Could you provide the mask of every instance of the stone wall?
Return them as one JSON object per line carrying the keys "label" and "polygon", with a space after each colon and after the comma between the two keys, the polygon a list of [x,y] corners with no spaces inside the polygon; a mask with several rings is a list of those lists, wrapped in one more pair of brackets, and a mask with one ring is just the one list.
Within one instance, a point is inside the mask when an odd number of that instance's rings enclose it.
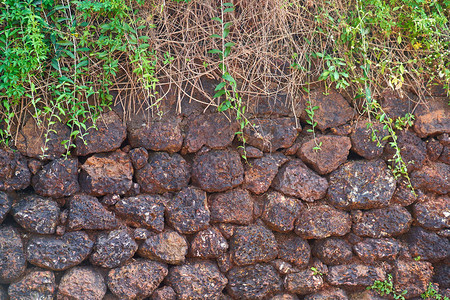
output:
{"label": "stone wall", "polygon": [[[241,158],[242,150],[235,136],[237,128],[224,114],[194,112],[187,116],[173,114],[147,121],[137,116],[125,125],[118,112],[110,111],[101,117],[97,130],[90,130],[84,141],[77,139],[75,153],[67,159],[61,157],[65,151],[60,144],[71,132],[62,125],[46,146],[32,118],[26,123],[17,138],[17,151],[0,150],[0,235],[0,299],[212,299],[384,299],[364,288],[392,273],[394,284],[399,290],[408,290],[407,298],[418,297],[432,281],[442,294],[450,295],[450,156],[450,114],[447,98],[434,98],[414,111],[416,118],[413,128],[398,133],[398,142],[408,167],[417,196],[413,195],[402,180],[395,180],[387,164],[393,153],[389,146],[379,147],[371,140],[365,119],[357,115],[345,99],[333,90],[327,97],[319,90],[316,94],[317,142],[322,144],[320,151],[314,151],[315,143],[310,133],[295,122],[290,108],[277,98],[263,99],[249,110],[254,129],[246,129],[248,162]],[[392,117],[403,115],[414,107],[405,99],[390,96],[383,104]],[[298,108],[301,124],[306,124],[302,108]],[[46,159],[39,159],[44,147],[48,147]],[[374,124],[380,135],[384,135],[382,125]]]}

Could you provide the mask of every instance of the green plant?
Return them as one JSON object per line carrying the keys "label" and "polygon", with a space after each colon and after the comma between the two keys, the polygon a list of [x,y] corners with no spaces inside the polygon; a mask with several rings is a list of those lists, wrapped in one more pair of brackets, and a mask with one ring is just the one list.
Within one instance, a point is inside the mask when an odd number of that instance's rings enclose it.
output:
{"label": "green plant", "polygon": [[384,281],[376,280],[374,282],[371,287],[367,287],[368,290],[374,290],[378,292],[381,296],[388,295],[392,295],[393,299],[405,300],[404,294],[405,295],[407,294],[407,290],[402,291],[401,293],[397,293],[394,288],[392,280],[392,275],[388,274],[386,279]]}
{"label": "green plant", "polygon": [[421,295],[422,299],[430,299],[445,300],[449,300],[449,298],[438,293],[438,292],[434,287],[434,285],[430,282],[426,291],[422,294]]}
{"label": "green plant", "polygon": [[[313,106],[313,105],[310,98],[306,101],[307,106],[305,110],[309,118],[305,121],[313,128],[308,128],[307,131],[313,134],[313,138],[315,145],[313,148],[314,151],[318,151],[321,149],[322,143],[323,142],[317,142],[315,130],[316,125],[317,127],[317,123],[314,119],[314,114],[315,110],[317,110],[320,108],[317,106]],[[309,89],[308,92],[308,97],[309,95]]]}
{"label": "green plant", "polygon": [[421,256],[417,256],[415,257],[414,258],[415,261],[420,261],[421,260]]}
{"label": "green plant", "polygon": [[315,276],[320,275],[318,276],[323,276],[323,272],[322,274],[316,267],[311,267],[310,270],[313,271],[313,275]]}

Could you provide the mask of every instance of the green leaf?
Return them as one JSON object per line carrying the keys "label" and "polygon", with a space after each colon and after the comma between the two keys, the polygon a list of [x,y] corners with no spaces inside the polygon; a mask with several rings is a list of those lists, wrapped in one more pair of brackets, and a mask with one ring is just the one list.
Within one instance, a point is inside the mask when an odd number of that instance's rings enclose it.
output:
{"label": "green leaf", "polygon": [[82,67],[86,66],[90,63],[89,62],[87,59],[82,61],[76,65],[76,69],[78,69]]}
{"label": "green leaf", "polygon": [[232,7],[234,6],[233,3],[229,2],[225,3],[224,2],[223,6]]}
{"label": "green leaf", "polygon": [[230,30],[228,29],[224,29],[223,34],[223,38],[226,38],[229,34]]}
{"label": "green leaf", "polygon": [[218,49],[212,49],[208,51],[208,53],[217,54],[222,54],[222,51]]}
{"label": "green leaf", "polygon": [[224,13],[233,12],[234,10],[234,8],[232,7],[228,8],[227,7],[224,11]]}
{"label": "green leaf", "polygon": [[225,90],[223,89],[221,90],[220,90],[216,93],[214,93],[216,94],[212,97],[217,98],[225,94]]}
{"label": "green leaf", "polygon": [[226,84],[226,82],[221,82],[216,86],[215,91],[216,91],[220,90],[224,88]]}
{"label": "green leaf", "polygon": [[219,23],[223,23],[222,19],[221,19],[217,17],[213,17],[212,19],[211,17],[211,20],[221,22]]}
{"label": "green leaf", "polygon": [[62,40],[55,43],[58,45],[63,46],[71,46],[74,44],[70,41],[65,41]]}
{"label": "green leaf", "polygon": [[229,74],[224,74],[222,77],[224,80],[235,83],[235,79]]}
{"label": "green leaf", "polygon": [[222,39],[222,36],[221,36],[217,34],[213,34],[209,37],[214,38]]}
{"label": "green leaf", "polygon": [[225,43],[224,47],[225,47],[229,48],[234,46],[236,44],[232,42],[228,42],[226,43]]}

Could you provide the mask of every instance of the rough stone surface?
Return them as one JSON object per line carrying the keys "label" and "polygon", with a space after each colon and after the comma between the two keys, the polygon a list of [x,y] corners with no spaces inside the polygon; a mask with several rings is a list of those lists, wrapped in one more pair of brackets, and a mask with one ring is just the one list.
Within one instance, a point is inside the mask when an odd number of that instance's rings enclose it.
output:
{"label": "rough stone surface", "polygon": [[399,254],[400,248],[400,244],[397,240],[389,238],[375,239],[367,238],[353,246],[354,251],[359,258],[363,261],[369,263],[373,263],[374,261],[385,260],[395,260]]}
{"label": "rough stone surface", "polygon": [[26,250],[28,262],[40,267],[56,271],[61,271],[77,265],[87,258],[91,251],[94,243],[85,232],[78,231],[76,232],[70,232],[60,236],[33,236],[29,241]]}
{"label": "rough stone surface", "polygon": [[348,242],[340,238],[332,237],[330,238],[322,239],[315,241],[312,252],[312,254],[318,258],[324,263],[328,265],[335,265],[346,264],[350,263],[351,259],[353,258],[352,247]]}
{"label": "rough stone surface", "polygon": [[445,146],[439,158],[439,162],[440,161],[448,165],[450,165],[450,148],[449,146]]}
{"label": "rough stone surface", "polygon": [[0,191],[0,224],[2,223],[11,209],[13,203],[12,199],[9,195],[5,193]]}
{"label": "rough stone surface", "polygon": [[438,160],[443,150],[444,146],[436,139],[432,138],[433,139],[428,139],[426,142],[427,156],[429,160],[434,161]]}
{"label": "rough stone surface", "polygon": [[298,133],[295,120],[292,118],[284,118],[268,119],[256,118],[250,120],[251,126],[246,127],[244,130],[244,135],[248,144],[253,146],[265,152],[273,152],[279,149],[288,148],[294,143]]}
{"label": "rough stone surface", "polygon": [[24,189],[30,185],[31,174],[28,168],[25,158],[19,153],[15,153],[11,151],[0,149],[0,191],[11,191]]}
{"label": "rough stone surface", "polygon": [[[382,138],[388,135],[388,131],[383,129],[383,125],[377,122],[377,123],[370,122],[366,119],[367,120],[362,120],[357,123],[351,135],[350,135],[352,146],[352,150],[359,155],[369,160],[374,159],[380,156],[383,152],[384,147],[388,141],[384,140],[383,142]],[[374,142],[372,138],[373,134],[374,133],[377,138]],[[369,123],[373,125],[367,127]]]}
{"label": "rough stone surface", "polygon": [[6,291],[3,287],[4,286],[0,286],[0,300],[8,300],[8,295]]}
{"label": "rough stone surface", "polygon": [[260,150],[259,149],[252,146],[246,146],[245,149],[245,153],[243,148],[239,148],[238,151],[241,156],[244,155],[249,159],[252,158],[259,158],[263,157],[264,153]]}
{"label": "rough stone surface", "polygon": [[347,300],[349,299],[346,292],[343,290],[339,288],[327,288],[312,294],[308,295],[303,299],[306,300]]}
{"label": "rough stone surface", "polygon": [[176,300],[176,294],[172,287],[166,286],[165,286],[155,290],[150,299],[153,300]]}
{"label": "rough stone surface", "polygon": [[420,256],[422,260],[428,260],[432,262],[436,262],[450,257],[450,242],[448,238],[442,237],[433,232],[427,231],[419,227],[414,227],[407,233],[407,240],[410,252],[412,257]]}
{"label": "rough stone surface", "polygon": [[245,164],[245,168],[244,187],[250,191],[255,194],[261,194],[267,191],[276,175],[281,164],[286,161],[281,161],[281,162],[271,155],[265,155],[264,157],[252,160],[250,160],[249,164]]}
{"label": "rough stone surface", "polygon": [[441,133],[450,133],[450,123],[448,102],[448,98],[435,98],[427,101],[426,105],[422,105],[418,107],[414,114],[415,116],[414,130],[416,131],[419,137],[423,138],[427,136],[440,134]]}
{"label": "rough stone surface", "polygon": [[412,187],[408,187],[408,184],[406,179],[402,178],[402,179],[398,180],[397,187],[391,200],[391,205],[399,205],[404,207],[408,206],[412,204],[418,200],[418,196],[421,192],[419,190],[415,190],[416,194],[414,194],[411,188]]}
{"label": "rough stone surface", "polygon": [[324,282],[322,276],[319,274],[315,274],[314,270],[308,269],[294,273],[289,274],[285,277],[284,281],[284,285],[287,291],[297,294],[303,295],[312,293],[317,291],[323,286]]}
{"label": "rough stone surface", "polygon": [[8,289],[8,293],[11,300],[32,300],[37,299],[48,300],[52,300],[57,287],[55,280],[55,274],[51,271],[43,271],[37,270],[35,271],[30,271],[23,277],[18,281],[11,284]]}
{"label": "rough stone surface", "polygon": [[143,257],[174,265],[181,264],[185,261],[185,257],[187,253],[188,249],[187,241],[183,236],[172,230],[167,230],[163,232],[153,236],[148,237],[143,244],[139,247],[138,254]]}
{"label": "rough stone surface", "polygon": [[388,205],[394,193],[396,187],[396,183],[391,171],[389,170],[384,162],[379,159],[374,161],[351,161],[345,164],[331,174],[330,177],[328,192],[328,201],[335,207],[348,210],[353,209],[368,209],[384,207]]}
{"label": "rough stone surface", "polygon": [[354,233],[360,236],[364,236],[376,238],[396,236],[407,232],[412,222],[412,218],[407,209],[400,206],[389,206],[391,207],[366,211],[357,216],[353,228]]}
{"label": "rough stone surface", "polygon": [[220,192],[225,191],[240,185],[243,181],[243,176],[244,172],[240,157],[237,152],[228,150],[212,150],[205,153],[196,154],[193,165],[192,178],[193,183],[208,192]]}
{"label": "rough stone surface", "polygon": [[350,232],[351,228],[351,222],[350,215],[344,212],[327,205],[316,206],[302,210],[297,220],[295,227],[295,233],[306,239],[321,239],[333,236],[342,236]]}
{"label": "rough stone surface", "polygon": [[299,298],[294,294],[278,294],[274,296],[269,300],[298,300]]}
{"label": "rough stone surface", "polygon": [[51,234],[55,233],[57,223],[59,222],[60,209],[56,201],[49,198],[45,198],[35,195],[30,195],[25,197],[14,203],[11,213],[18,224],[25,229],[31,232],[42,234]]}
{"label": "rough stone surface", "polygon": [[68,220],[68,228],[71,230],[79,230],[83,229],[92,230],[108,230],[118,228],[119,223],[113,214],[104,208],[97,198],[90,196],[81,194],[70,197],[70,210]]}
{"label": "rough stone surface", "polygon": [[[316,172],[322,175],[330,173],[336,169],[347,160],[351,146],[351,142],[350,138],[343,136],[324,135],[315,139],[317,140],[312,139],[303,144],[297,153],[300,158]],[[316,143],[321,145],[319,151],[314,150]]]}
{"label": "rough stone surface", "polygon": [[249,192],[246,190],[237,188],[223,193],[212,194],[208,199],[209,207],[211,214],[211,222],[233,223],[243,225],[249,225],[253,220],[253,216],[254,202]]}
{"label": "rough stone surface", "polygon": [[304,205],[298,200],[293,198],[287,197],[280,193],[275,191],[265,194],[265,204],[263,212],[261,218],[266,224],[270,228],[275,231],[283,232],[292,231],[294,228],[294,223]]}
{"label": "rough stone surface", "polygon": [[199,189],[192,187],[187,187],[178,193],[167,205],[167,222],[180,233],[191,234],[208,227],[210,219],[210,213],[207,204],[207,197],[205,192]]}
{"label": "rough stone surface", "polygon": [[218,229],[214,227],[207,228],[209,229],[198,232],[194,237],[190,244],[190,254],[194,257],[205,259],[217,258],[222,255],[228,248],[228,244],[226,240]]}
{"label": "rough stone surface", "polygon": [[450,273],[450,265],[442,264],[438,264],[440,265],[435,266],[434,271],[433,282],[435,282],[440,285],[438,286],[443,289],[447,289],[450,288],[450,276],[448,276]]}
{"label": "rough stone surface", "polygon": [[240,227],[236,229],[234,234],[230,241],[230,249],[233,261],[238,265],[247,265],[262,262],[267,262],[277,257],[277,243],[272,232],[263,226],[259,225],[248,225],[250,226]]}
{"label": "rough stone surface", "polygon": [[424,202],[419,202],[414,204],[413,209],[413,214],[416,221],[423,227],[430,230],[437,230],[446,228],[450,228],[450,195],[438,196],[433,196],[429,195],[425,197]]}
{"label": "rough stone surface", "polygon": [[115,268],[122,265],[134,255],[138,248],[138,246],[134,240],[126,230],[120,229],[102,233],[98,236],[93,248],[92,254],[90,256],[90,262],[95,265],[107,268]]}
{"label": "rough stone surface", "polygon": [[353,300],[384,300],[387,298],[380,296],[378,292],[373,290],[364,290],[366,291],[355,292],[351,294],[350,295],[348,299]]}
{"label": "rough stone surface", "polygon": [[32,178],[32,185],[36,193],[43,196],[58,198],[70,196],[79,191],[80,187],[78,181],[78,160],[73,158],[65,159],[60,159],[54,160],[48,164],[44,165],[42,169]]}
{"label": "rough stone surface", "polygon": [[150,296],[168,274],[168,270],[165,264],[144,259],[138,259],[121,267],[110,270],[107,277],[107,284],[110,291],[120,299],[134,299],[136,298],[141,299]]}
{"label": "rough stone surface", "polygon": [[413,110],[416,104],[412,101],[415,100],[415,95],[402,93],[398,91],[394,90],[390,88],[386,88],[382,93],[380,99],[380,103],[383,109],[390,118],[394,119],[398,118],[403,117],[408,113],[413,113]]}
{"label": "rough stone surface", "polygon": [[128,153],[129,155],[134,168],[137,170],[143,168],[147,163],[149,155],[147,150],[145,148],[139,147],[141,148],[135,148],[133,149]]}
{"label": "rough stone surface", "polygon": [[257,299],[264,299],[280,291],[282,287],[282,281],[275,268],[267,264],[258,264],[244,267],[235,267],[228,272],[228,280],[227,291],[233,298],[250,300]]}
{"label": "rough stone surface", "polygon": [[79,181],[83,191],[94,196],[100,196],[108,194],[116,194],[123,195],[131,188],[132,184],[133,170],[131,162],[127,154],[119,150],[114,152],[102,154],[96,154],[88,158],[85,163],[81,167],[81,172],[79,177]]}
{"label": "rough stone surface", "polygon": [[142,168],[136,171],[136,178],[143,192],[148,193],[163,193],[168,191],[173,192],[178,191],[187,186],[190,178],[189,166],[182,156],[176,153],[171,155],[165,152],[157,152],[149,155],[148,163]]}
{"label": "rough stone surface", "polygon": [[231,122],[224,113],[215,113],[213,114],[202,114],[188,119],[188,127],[186,132],[186,136],[184,140],[183,151],[187,153],[191,153],[196,152],[202,148],[202,146],[206,146],[212,149],[221,149],[225,148],[231,144],[234,138],[236,130],[238,132],[238,127],[236,123]]}
{"label": "rough stone surface", "polygon": [[118,215],[125,219],[128,224],[134,227],[142,227],[142,226],[155,231],[160,232],[164,229],[164,219],[165,205],[169,200],[159,195],[139,195],[135,197],[129,197],[121,199],[115,204],[115,210]]}
{"label": "rough stone surface", "polygon": [[288,162],[282,166],[272,183],[273,188],[287,195],[300,198],[305,201],[311,202],[325,197],[328,187],[328,183],[326,179],[321,177],[311,170],[300,160],[295,159]]}
{"label": "rough stone surface", "polygon": [[61,279],[58,290],[57,299],[63,300],[78,299],[83,299],[102,300],[106,292],[107,288],[102,275],[90,267],[76,267],[66,271]]}
{"label": "rough stone surface", "polygon": [[408,298],[410,298],[418,296],[426,291],[429,283],[431,281],[433,273],[433,269],[432,265],[428,262],[416,261],[406,261],[398,260],[395,264],[393,273],[394,281],[394,287],[399,291],[408,290]]}
{"label": "rough stone surface", "polygon": [[23,244],[19,234],[17,230],[10,226],[0,226],[0,283],[10,283],[17,279],[22,275],[25,270],[26,266],[26,257],[23,250]]}
{"label": "rough stone surface", "polygon": [[411,180],[415,188],[421,189],[425,191],[434,192],[440,194],[445,194],[450,192],[450,165],[440,162],[430,162],[426,165],[424,165],[422,169],[412,172],[411,176]]}
{"label": "rough stone surface", "polygon": [[385,272],[383,268],[374,266],[359,264],[354,263],[354,264],[331,266],[327,275],[327,281],[331,284],[336,286],[353,287],[364,287],[372,285],[375,280],[384,281],[386,277]]}
{"label": "rough stone surface", "polygon": [[178,296],[178,299],[182,300],[193,299],[220,299],[222,290],[224,289],[228,282],[227,278],[221,274],[216,264],[209,261],[190,261],[183,265],[171,268],[166,280],[169,285],[174,289]]}
{"label": "rough stone surface", "polygon": [[311,254],[311,250],[309,245],[307,241],[299,237],[294,234],[285,234],[277,233],[275,236],[278,246],[278,258],[282,260],[290,263],[296,266],[301,268],[306,266],[310,260]]}
{"label": "rough stone surface", "polygon": [[171,153],[180,151],[183,143],[183,138],[180,127],[181,118],[177,117],[169,117],[171,116],[153,120],[148,122],[143,119],[139,118],[133,122],[128,126],[128,139],[130,144],[133,148],[142,147],[154,151],[165,151]]}

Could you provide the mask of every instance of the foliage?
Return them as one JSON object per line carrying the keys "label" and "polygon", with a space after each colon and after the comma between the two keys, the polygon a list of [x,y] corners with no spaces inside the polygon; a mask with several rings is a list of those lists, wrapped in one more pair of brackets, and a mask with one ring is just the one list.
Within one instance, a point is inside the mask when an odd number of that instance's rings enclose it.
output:
{"label": "foliage", "polygon": [[438,292],[434,287],[432,283],[430,282],[427,289],[421,296],[424,299],[431,299],[444,300],[448,300],[450,299],[446,296],[443,296],[440,294]]}
{"label": "foliage", "polygon": [[372,286],[366,288],[369,289],[374,290],[378,292],[381,296],[388,295],[392,295],[394,299],[404,300],[406,299],[403,295],[407,294],[407,290],[402,291],[401,293],[397,293],[395,289],[394,288],[392,280],[392,275],[388,274],[386,279],[383,281],[375,280]]}

